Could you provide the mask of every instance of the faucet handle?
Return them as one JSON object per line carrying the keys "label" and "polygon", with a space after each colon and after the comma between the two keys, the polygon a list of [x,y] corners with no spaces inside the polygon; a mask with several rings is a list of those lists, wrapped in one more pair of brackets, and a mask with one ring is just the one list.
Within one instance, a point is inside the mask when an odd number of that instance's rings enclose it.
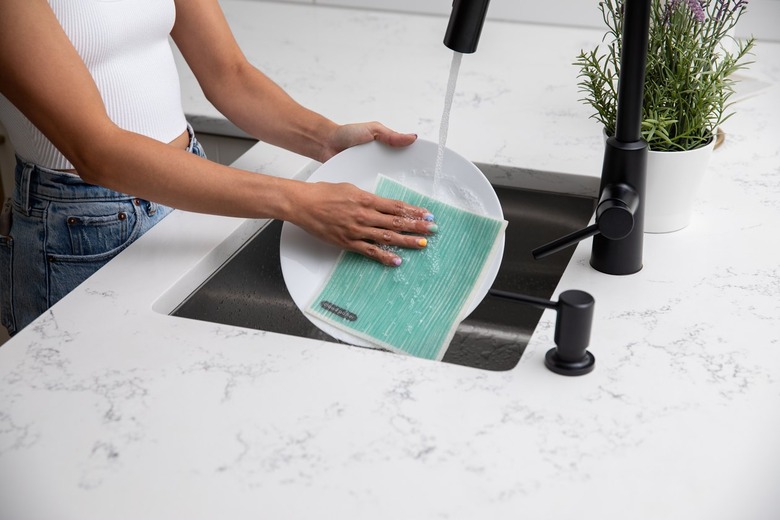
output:
{"label": "faucet handle", "polygon": [[596,221],[600,234],[611,240],[619,240],[625,238],[632,230],[634,226],[634,215],[639,203],[638,193],[630,186],[623,183],[606,185],[603,191],[596,209]]}
{"label": "faucet handle", "polygon": [[571,233],[537,248],[531,251],[534,259],[540,259],[555,253],[573,245],[583,240],[599,233],[599,226],[597,222],[585,228]]}
{"label": "faucet handle", "polygon": [[634,227],[634,215],[639,203],[639,197],[637,193],[631,186],[621,183],[607,185],[603,191],[596,209],[595,223],[581,230],[576,231],[533,250],[532,254],[535,259],[540,259],[550,255],[592,236],[599,234],[610,240],[619,240],[628,236]]}

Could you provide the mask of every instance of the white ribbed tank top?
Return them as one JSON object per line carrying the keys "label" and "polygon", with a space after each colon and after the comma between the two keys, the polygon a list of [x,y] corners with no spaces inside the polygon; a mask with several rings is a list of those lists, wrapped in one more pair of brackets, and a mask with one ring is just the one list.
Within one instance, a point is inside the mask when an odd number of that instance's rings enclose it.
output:
{"label": "white ribbed tank top", "polygon": [[[175,20],[174,0],[48,0],[57,18],[90,72],[100,92],[110,119],[121,128],[147,136],[163,142],[170,142],[186,129],[186,121],[182,110],[179,80],[168,37]],[[23,159],[51,169],[69,169],[74,167],[35,126],[4,97],[0,94],[0,119],[5,127],[14,150]]]}

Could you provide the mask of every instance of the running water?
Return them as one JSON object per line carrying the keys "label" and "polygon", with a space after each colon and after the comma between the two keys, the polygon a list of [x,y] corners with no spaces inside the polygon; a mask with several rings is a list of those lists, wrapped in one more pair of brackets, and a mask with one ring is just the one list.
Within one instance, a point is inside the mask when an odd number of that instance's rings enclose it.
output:
{"label": "running water", "polygon": [[437,156],[435,165],[433,187],[433,196],[437,197],[437,184],[441,177],[446,142],[449,124],[449,118],[452,106],[461,60],[463,54],[454,50],[453,54],[445,99],[444,108],[440,125],[439,139]]}

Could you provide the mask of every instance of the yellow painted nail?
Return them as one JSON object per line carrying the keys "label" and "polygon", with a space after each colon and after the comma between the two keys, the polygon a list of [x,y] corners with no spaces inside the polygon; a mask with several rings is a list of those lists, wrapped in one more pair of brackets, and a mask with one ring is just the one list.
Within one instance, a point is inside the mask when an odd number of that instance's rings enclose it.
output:
{"label": "yellow painted nail", "polygon": [[417,242],[420,247],[426,247],[428,242],[427,239],[423,238],[420,238]]}

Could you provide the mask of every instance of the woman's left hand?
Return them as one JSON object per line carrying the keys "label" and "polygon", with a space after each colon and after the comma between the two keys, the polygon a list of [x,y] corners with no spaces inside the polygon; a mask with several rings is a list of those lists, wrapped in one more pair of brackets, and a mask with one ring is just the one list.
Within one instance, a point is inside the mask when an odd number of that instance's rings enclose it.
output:
{"label": "woman's left hand", "polygon": [[392,130],[377,122],[368,122],[338,126],[324,145],[322,155],[318,160],[323,163],[340,152],[350,147],[376,140],[393,147],[401,147],[411,145],[417,138],[417,134],[403,134]]}

